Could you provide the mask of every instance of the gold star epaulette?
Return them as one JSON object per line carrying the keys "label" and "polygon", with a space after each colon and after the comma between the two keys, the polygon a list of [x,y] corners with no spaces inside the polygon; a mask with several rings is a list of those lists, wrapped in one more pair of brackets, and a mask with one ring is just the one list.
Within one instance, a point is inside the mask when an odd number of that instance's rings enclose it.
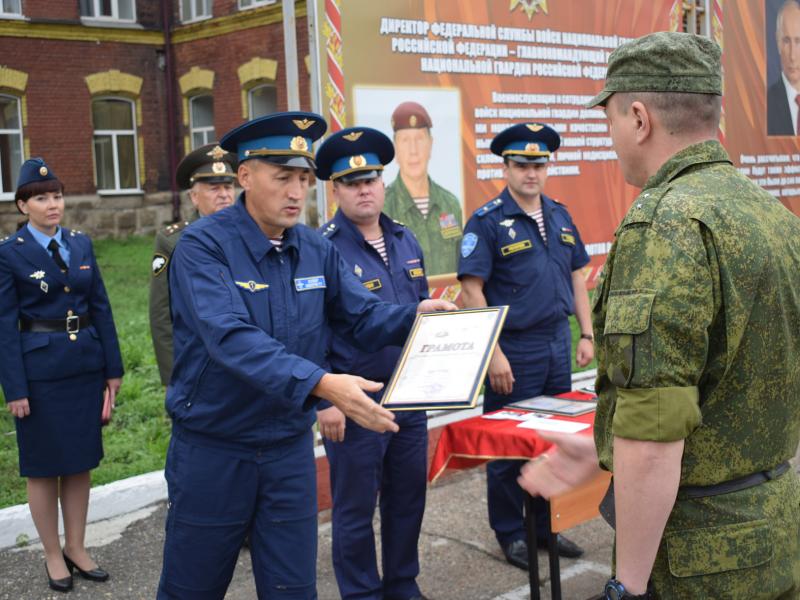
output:
{"label": "gold star epaulette", "polygon": [[487,203],[476,211],[475,214],[479,217],[483,217],[503,205],[503,201],[501,198],[497,198]]}
{"label": "gold star epaulette", "polygon": [[164,229],[164,233],[168,236],[172,235],[177,232],[181,231],[184,228],[190,224],[189,221],[182,221],[184,222],[179,222],[169,225]]}

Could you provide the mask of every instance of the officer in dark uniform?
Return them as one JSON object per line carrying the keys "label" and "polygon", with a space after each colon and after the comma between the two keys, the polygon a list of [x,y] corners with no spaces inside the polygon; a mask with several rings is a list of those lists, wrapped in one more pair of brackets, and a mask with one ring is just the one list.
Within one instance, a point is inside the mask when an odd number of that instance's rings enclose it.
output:
{"label": "officer in dark uniform", "polygon": [[[329,463],[333,504],[333,564],[342,599],[406,600],[423,598],[415,580],[419,572],[417,547],[425,505],[427,457],[427,418],[424,411],[399,412],[395,419],[401,430],[395,433],[377,433],[361,427],[329,403],[321,401],[316,409]],[[422,249],[411,231],[383,214],[384,188],[381,172],[395,154],[390,139],[375,129],[357,127],[337,132],[328,138],[317,153],[317,178],[333,181],[333,194],[339,208],[333,219],[321,228],[323,236],[332,241],[362,285],[380,299],[393,304],[417,303],[429,296]],[[401,346],[389,346],[378,352],[365,353],[338,335],[334,335],[330,362],[333,373],[350,373],[387,384],[400,355]],[[378,572],[372,523],[378,494],[380,498],[383,582]],[[381,392],[369,394],[379,402]]]}
{"label": "officer in dark uniform", "polygon": [[383,302],[361,285],[332,243],[298,222],[314,166],[311,144],[327,129],[323,118],[313,113],[293,112],[268,115],[241,125],[222,138],[221,147],[239,154],[238,180],[244,191],[234,207],[204,218],[188,227],[175,251],[169,272],[176,358],[166,402],[174,426],[166,465],[169,499],[163,570],[157,598],[223,599],[243,540],[248,533],[258,598],[315,599],[317,500],[312,427],[317,399],[327,399],[361,425],[379,431],[398,430],[392,415],[364,393],[378,391],[382,385],[359,377],[326,372],[327,354],[332,330],[367,351],[404,343],[417,310],[452,309],[453,304],[434,300],[400,306]]}
{"label": "officer in dark uniform", "polygon": [[[0,378],[8,409],[15,418],[21,477],[26,477],[30,511],[44,549],[49,586],[56,591],[67,592],[73,587],[72,572],[76,568],[82,577],[96,581],[107,581],[109,574],[98,568],[83,546],[90,485],[90,470],[97,467],[103,456],[101,420],[110,416],[123,373],[122,359],[110,305],[88,236],[59,226],[64,214],[63,185],[41,158],[31,158],[21,166],[15,200],[18,209],[27,217],[27,223],[14,235],[0,242],[0,344],[4,353],[0,365]],[[64,522],[65,546],[61,547],[58,532],[59,501]]]}
{"label": "officer in dark uniform", "polygon": [[[466,307],[509,304],[509,313],[490,366],[484,401],[484,412],[495,411],[510,402],[543,394],[557,394],[571,390],[571,335],[568,316],[575,313],[583,333],[576,354],[577,363],[582,366],[592,361],[593,353],[588,295],[581,269],[590,261],[577,229],[565,207],[542,193],[549,157],[560,145],[560,136],[547,125],[525,122],[508,128],[495,137],[490,147],[493,153],[503,157],[506,187],[499,196],[478,209],[468,221],[462,243],[458,276],[462,284],[462,298]],[[523,492],[517,482],[521,461],[493,461],[487,467],[488,508],[490,523],[509,563],[524,569],[528,567],[523,518]],[[543,499],[536,499],[539,546],[545,545],[546,523]],[[558,550],[563,557],[578,557],[583,550],[560,535]]]}
{"label": "officer in dark uniform", "polygon": [[170,313],[167,269],[174,249],[186,226],[196,219],[230,206],[234,200],[234,187],[238,163],[234,154],[225,151],[215,142],[190,152],[179,164],[176,171],[176,182],[181,189],[186,190],[196,211],[190,220],[176,223],[168,226],[156,234],[150,289],[149,310],[151,335],[162,384],[168,386],[173,362],[172,320]]}

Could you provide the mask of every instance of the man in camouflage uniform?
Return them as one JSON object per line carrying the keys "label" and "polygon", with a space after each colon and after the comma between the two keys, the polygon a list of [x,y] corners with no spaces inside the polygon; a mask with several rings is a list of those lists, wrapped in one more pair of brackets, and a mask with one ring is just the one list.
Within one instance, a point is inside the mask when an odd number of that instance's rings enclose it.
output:
{"label": "man in camouflage uniform", "polygon": [[176,170],[176,181],[181,189],[188,190],[189,197],[196,211],[191,219],[170,225],[157,233],[151,271],[149,309],[151,334],[162,384],[168,386],[173,364],[173,343],[167,270],[173,251],[181,236],[185,227],[198,218],[216,212],[233,204],[234,198],[234,186],[238,164],[237,159],[214,142],[191,152],[181,161]]}
{"label": "man in camouflage uniform", "polygon": [[428,174],[428,164],[430,159],[433,141],[431,133],[432,122],[426,108],[415,102],[403,102],[392,113],[392,124],[399,174],[386,189],[384,212],[391,218],[401,222],[413,231],[423,250],[428,275],[455,273],[457,269],[463,222],[461,205],[457,197],[433,181]]}
{"label": "man in camouflage uniform", "polygon": [[612,502],[616,515],[616,578],[609,581],[604,592],[611,598],[800,598],[800,481],[788,464],[800,441],[800,221],[773,197],[736,171],[722,146],[715,140],[720,114],[721,75],[719,46],[707,38],[679,33],[654,33],[622,46],[610,56],[605,88],[589,105],[604,106],[625,180],[642,189],[619,227],[594,301],[593,316],[598,358],[597,390],[600,396],[595,424],[595,448],[582,436],[554,440],[561,447],[546,460],[526,466],[520,482],[529,491],[549,496],[591,476],[597,463],[614,474]]}

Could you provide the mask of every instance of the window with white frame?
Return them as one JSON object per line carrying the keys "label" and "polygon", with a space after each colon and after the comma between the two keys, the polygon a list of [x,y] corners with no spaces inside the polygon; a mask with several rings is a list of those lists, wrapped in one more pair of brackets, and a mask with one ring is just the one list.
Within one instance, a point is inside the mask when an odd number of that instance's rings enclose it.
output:
{"label": "window with white frame", "polygon": [[136,130],[134,116],[134,102],[121,98],[99,98],[92,101],[92,115],[94,134],[94,156],[98,191],[134,191],[139,190]]}
{"label": "window with white frame", "polygon": [[211,95],[201,95],[193,97],[189,101],[191,138],[192,142],[192,149],[198,148],[215,140],[213,98]]}
{"label": "window with white frame", "polygon": [[80,0],[80,8],[81,16],[96,19],[126,21],[135,21],[136,17],[135,4],[135,0]]}
{"label": "window with white frame", "polygon": [[184,23],[202,19],[209,18],[212,16],[211,8],[212,0],[181,0],[181,19]]}
{"label": "window with white frame", "polygon": [[276,3],[277,0],[239,0],[239,8],[242,9],[254,8],[260,6],[264,6]]}
{"label": "window with white frame", "polygon": [[21,4],[21,0],[0,0],[0,18],[9,17],[22,17]]}
{"label": "window with white frame", "polygon": [[20,103],[18,98],[0,94],[0,198],[6,199],[13,198],[20,167],[23,161],[23,144]]}
{"label": "window with white frame", "polygon": [[275,85],[269,84],[265,84],[252,88],[248,93],[249,120],[275,112],[277,109],[277,90]]}

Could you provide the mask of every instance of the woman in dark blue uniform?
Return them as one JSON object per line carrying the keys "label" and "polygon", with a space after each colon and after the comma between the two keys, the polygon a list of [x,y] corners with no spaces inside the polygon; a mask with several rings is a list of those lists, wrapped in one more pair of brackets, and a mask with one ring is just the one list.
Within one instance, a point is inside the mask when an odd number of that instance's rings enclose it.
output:
{"label": "woman in dark blue uniform", "polygon": [[[66,592],[72,588],[72,569],[88,580],[107,581],[108,573],[98,567],[85,550],[84,541],[90,484],[89,470],[97,467],[103,455],[100,419],[109,419],[124,371],[109,302],[88,236],[59,226],[64,212],[63,186],[40,157],[26,161],[21,168],[15,200],[18,208],[29,220],[17,233],[0,243],[0,343],[5,353],[0,365],[0,379],[9,411],[15,416],[21,476],[27,477],[27,491],[32,517],[44,547],[50,588]],[[61,549],[58,533],[58,510],[59,500],[64,520],[65,546]]]}

